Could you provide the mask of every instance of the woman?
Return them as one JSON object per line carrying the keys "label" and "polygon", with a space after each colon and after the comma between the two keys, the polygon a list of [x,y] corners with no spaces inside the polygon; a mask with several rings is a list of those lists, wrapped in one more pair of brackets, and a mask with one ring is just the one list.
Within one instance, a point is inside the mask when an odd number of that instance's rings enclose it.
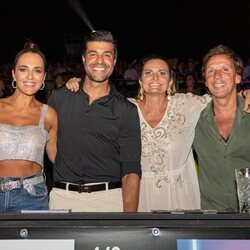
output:
{"label": "woman", "polygon": [[15,57],[12,73],[13,80],[12,84],[15,89],[14,93],[10,96],[6,98],[0,99],[0,212],[17,212],[23,210],[33,210],[48,209],[48,195],[43,172],[43,164],[44,148],[46,148],[49,159],[53,162],[55,157],[56,151],[57,125],[57,115],[54,109],[40,102],[35,99],[35,93],[44,88],[44,82],[46,75],[46,58],[35,43],[26,43],[24,47]]}
{"label": "woman", "polygon": [[140,192],[139,211],[148,212],[154,210],[169,210],[182,209],[191,210],[200,208],[200,199],[199,188],[192,150],[192,146],[195,126],[198,120],[200,113],[211,99],[208,95],[201,97],[190,94],[179,94],[173,95],[173,81],[171,78],[170,69],[166,60],[157,56],[151,56],[143,60],[139,80],[140,88],[137,99],[129,99],[137,105],[141,124],[142,150],[141,162],[142,166],[142,175]]}
{"label": "woman", "polygon": [[[142,173],[138,212],[149,212],[155,210],[191,210],[200,209],[200,195],[197,174],[192,149],[195,127],[201,112],[211,100],[210,95],[196,96],[190,93],[186,94],[174,94],[174,87],[170,72],[169,64],[165,59],[158,56],[151,56],[143,59],[139,75],[140,90],[136,99],[128,98],[137,106],[140,119],[142,144],[142,153],[141,157]],[[66,85],[71,91],[77,91],[80,86],[76,83],[80,80],[74,77]],[[246,107],[249,100],[246,99]]]}
{"label": "woman", "polygon": [[198,84],[196,80],[194,75],[193,74],[190,74],[186,75],[183,88],[179,90],[179,93],[191,93],[196,95],[200,95],[203,93],[201,92],[206,93],[206,91],[204,91],[205,90],[205,86],[204,86],[204,90],[203,90],[202,89]]}

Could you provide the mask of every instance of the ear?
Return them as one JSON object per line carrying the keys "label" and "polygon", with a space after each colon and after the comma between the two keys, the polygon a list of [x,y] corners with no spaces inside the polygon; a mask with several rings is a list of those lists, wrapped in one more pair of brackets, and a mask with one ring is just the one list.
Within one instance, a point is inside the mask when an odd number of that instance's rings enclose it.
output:
{"label": "ear", "polygon": [[16,82],[15,76],[14,69],[12,69],[12,76],[13,80],[15,80]]}
{"label": "ear", "polygon": [[43,81],[44,82],[46,78],[47,74],[48,73],[45,73]]}
{"label": "ear", "polygon": [[82,56],[82,60],[84,65],[85,65],[85,58],[86,57]]}
{"label": "ear", "polygon": [[138,81],[140,85],[141,88],[142,86],[142,82],[140,78],[139,77]]}
{"label": "ear", "polygon": [[169,84],[169,88],[171,88],[173,84],[173,79],[170,79]]}
{"label": "ear", "polygon": [[241,82],[242,77],[238,74],[236,74],[236,84],[240,84]]}

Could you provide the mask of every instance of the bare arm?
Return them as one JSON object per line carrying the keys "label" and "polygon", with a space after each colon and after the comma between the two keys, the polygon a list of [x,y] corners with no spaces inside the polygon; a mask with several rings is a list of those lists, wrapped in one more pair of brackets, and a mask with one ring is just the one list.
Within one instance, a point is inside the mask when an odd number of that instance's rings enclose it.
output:
{"label": "bare arm", "polygon": [[54,163],[55,158],[57,151],[57,139],[58,121],[57,114],[55,110],[51,107],[49,107],[46,119],[48,123],[49,131],[49,140],[46,145],[46,151],[50,161]]}
{"label": "bare arm", "polygon": [[139,199],[140,179],[141,178],[137,175],[133,173],[125,175],[122,179],[122,186],[123,206],[123,211],[126,212],[137,212]]}

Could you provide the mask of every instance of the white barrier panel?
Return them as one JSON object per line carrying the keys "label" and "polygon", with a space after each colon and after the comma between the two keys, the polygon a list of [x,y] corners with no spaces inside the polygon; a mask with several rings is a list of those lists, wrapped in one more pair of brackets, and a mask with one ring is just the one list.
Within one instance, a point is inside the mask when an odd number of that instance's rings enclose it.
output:
{"label": "white barrier panel", "polygon": [[35,250],[74,250],[74,240],[0,240],[0,249],[5,250]]}

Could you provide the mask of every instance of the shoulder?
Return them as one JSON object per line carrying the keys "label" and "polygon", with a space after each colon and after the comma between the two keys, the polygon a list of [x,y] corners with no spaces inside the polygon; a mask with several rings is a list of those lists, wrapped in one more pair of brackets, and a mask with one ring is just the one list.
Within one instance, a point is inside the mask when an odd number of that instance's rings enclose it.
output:
{"label": "shoulder", "polygon": [[46,119],[48,118],[53,119],[57,119],[57,111],[51,106],[47,104],[43,104],[43,108],[44,106],[47,110],[46,115]]}
{"label": "shoulder", "polygon": [[136,105],[137,105],[136,99],[134,98],[129,98],[131,97],[127,98],[128,101]]}
{"label": "shoulder", "polygon": [[56,109],[61,108],[59,107],[63,104],[66,104],[72,100],[72,99],[77,98],[80,94],[80,92],[73,92],[69,90],[65,87],[64,87],[57,89],[53,90],[48,100],[48,104],[51,106],[56,107]]}
{"label": "shoulder", "polygon": [[10,104],[10,100],[9,102],[10,97],[6,97],[4,98],[0,98],[0,108],[2,108],[6,106],[9,106]]}
{"label": "shoulder", "polygon": [[48,108],[47,113],[48,115],[56,118],[57,116],[57,112],[56,111],[52,106],[48,105],[47,104]]}
{"label": "shoulder", "polygon": [[195,103],[203,105],[207,105],[207,103],[211,101],[211,97],[210,96],[206,94],[202,96],[193,94],[191,93],[177,93],[172,97],[174,101],[179,102],[186,103],[195,104]]}
{"label": "shoulder", "polygon": [[59,88],[52,90],[52,92],[51,96],[54,97],[58,98],[64,96],[62,97],[66,96],[69,96],[77,93],[78,92],[73,92],[69,90],[65,87],[60,87],[62,88]]}
{"label": "shoulder", "polygon": [[47,104],[48,109],[47,110],[46,118],[45,118],[47,123],[51,129],[52,128],[57,127],[58,118],[56,110],[52,107],[48,105]]}
{"label": "shoulder", "polygon": [[131,99],[129,99],[120,93],[118,92],[113,96],[115,96],[115,100],[118,105],[120,105],[120,107],[130,110],[135,109],[137,109],[135,102],[132,101],[132,97]]}

